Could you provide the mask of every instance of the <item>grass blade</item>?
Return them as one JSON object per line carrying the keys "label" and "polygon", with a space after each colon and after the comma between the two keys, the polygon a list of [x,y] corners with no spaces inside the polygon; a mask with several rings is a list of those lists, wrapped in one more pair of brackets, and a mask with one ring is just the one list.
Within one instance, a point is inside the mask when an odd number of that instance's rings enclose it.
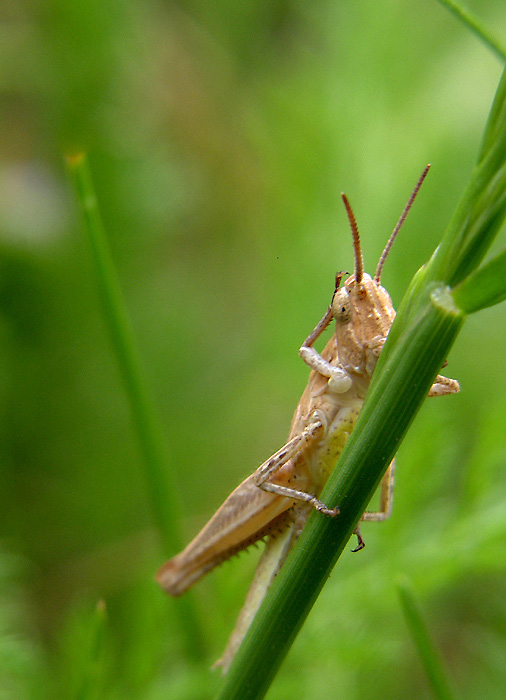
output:
{"label": "grass blade", "polygon": [[89,647],[85,665],[82,670],[83,675],[80,687],[76,695],[77,700],[95,700],[101,696],[101,683],[103,683],[104,667],[104,637],[107,618],[105,602],[101,599],[97,604],[93,614],[89,622]]}
{"label": "grass blade", "polygon": [[[181,539],[179,535],[179,509],[176,499],[175,480],[169,469],[169,460],[160,420],[154,406],[143,370],[117,274],[110,253],[86,156],[81,154],[67,159],[83,214],[97,277],[100,297],[113,346],[129,400],[144,459],[145,475],[153,516],[161,534],[165,554],[170,555],[181,548]],[[201,656],[202,636],[191,596],[187,596],[175,608],[180,619],[180,627],[186,639],[186,646],[192,656]]]}
{"label": "grass blade", "polygon": [[438,1],[456,16],[486,45],[499,57],[506,62],[506,50],[501,44],[498,39],[491,34],[475,17],[465,10],[453,0],[440,0]]}
{"label": "grass blade", "polygon": [[427,626],[423,618],[422,611],[409,582],[407,578],[403,577],[399,581],[397,588],[402,608],[415,645],[417,649],[423,666],[434,694],[435,700],[455,700],[445,668],[439,653],[431,637]]}

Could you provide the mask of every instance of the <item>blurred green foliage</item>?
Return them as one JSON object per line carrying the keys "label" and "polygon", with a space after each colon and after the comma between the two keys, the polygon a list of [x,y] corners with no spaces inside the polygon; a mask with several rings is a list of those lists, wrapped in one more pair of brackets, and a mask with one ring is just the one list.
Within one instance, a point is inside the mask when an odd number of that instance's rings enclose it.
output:
{"label": "blurred green foliage", "polygon": [[[99,305],[91,258],[62,156],[82,150],[88,151],[107,232],[178,478],[186,535],[192,536],[240,479],[282,444],[308,373],[296,351],[329,302],[335,271],[352,267],[351,241],[339,194],[346,189],[358,217],[367,269],[372,268],[424,164],[434,165],[385,269],[383,281],[397,304],[412,274],[432,252],[468,178],[502,65],[438,3],[403,2],[178,2],[90,0],[6,3],[1,15],[0,76],[0,413],[0,698],[210,698],[220,682],[206,667],[219,655],[243,597],[257,556],[253,552],[223,566],[195,589],[210,656],[201,667],[184,659],[172,601],[167,600],[151,580],[164,556],[149,505],[135,432]],[[427,402],[400,451],[394,515],[387,524],[363,526],[367,550],[341,561],[271,689],[269,698],[430,698],[430,693],[396,598],[396,575],[409,574],[457,690],[468,698],[505,697],[506,595],[506,376],[503,351],[506,308],[498,306],[468,320],[449,359],[448,374],[461,380],[461,395]],[[466,6],[506,40],[500,1],[475,0]],[[106,618],[97,622],[97,602],[106,601]]]}

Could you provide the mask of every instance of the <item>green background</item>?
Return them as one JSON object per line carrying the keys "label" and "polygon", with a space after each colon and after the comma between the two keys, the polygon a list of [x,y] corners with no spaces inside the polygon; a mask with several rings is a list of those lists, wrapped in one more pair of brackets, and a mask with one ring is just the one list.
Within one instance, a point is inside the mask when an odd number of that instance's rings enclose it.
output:
{"label": "green background", "polygon": [[[361,230],[366,267],[372,273],[383,246],[426,162],[434,165],[384,269],[383,281],[397,306],[410,278],[435,247],[474,165],[481,133],[502,67],[498,59],[437,2],[152,2],[54,0],[6,4],[1,20],[0,313],[0,698],[210,698],[221,682],[207,667],[221,652],[247,588],[258,554],[253,551],[223,566],[194,589],[206,656],[200,663],[186,657],[173,606],[152,581],[163,558],[129,408],[102,315],[89,248],[63,156],[87,150],[109,239],[178,482],[185,541],[194,535],[236,484],[284,442],[291,416],[309,373],[296,352],[331,300],[335,272],[353,266],[351,238],[339,192],[347,191]],[[506,686],[506,384],[504,355],[506,307],[496,307],[469,318],[452,353],[445,373],[461,381],[462,394],[427,402],[400,450],[393,517],[386,524],[364,524],[365,551],[342,558],[269,693],[270,698],[431,698],[395,592],[399,574],[409,575],[456,688],[464,698],[503,698]],[[499,38],[506,38],[501,2],[475,0],[467,4]],[[94,609],[99,599],[106,601],[107,615],[100,652],[93,652]]]}

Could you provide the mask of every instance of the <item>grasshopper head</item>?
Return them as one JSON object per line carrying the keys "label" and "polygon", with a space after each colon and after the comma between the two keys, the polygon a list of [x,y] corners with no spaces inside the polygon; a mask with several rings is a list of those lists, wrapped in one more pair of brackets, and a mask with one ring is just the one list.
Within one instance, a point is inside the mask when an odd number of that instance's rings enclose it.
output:
{"label": "grasshopper head", "polygon": [[357,224],[351,207],[345,195],[342,195],[352,230],[355,256],[355,271],[346,281],[343,287],[338,288],[344,273],[340,273],[336,279],[336,289],[332,302],[332,310],[336,323],[336,337],[340,363],[349,371],[359,374],[371,376],[376,364],[380,352],[395,317],[395,312],[389,294],[380,283],[381,274],[385,260],[429,169],[429,164],[422,174],[405,207],[401,216],[390,237],[380,258],[373,278],[364,271],[363,261]]}
{"label": "grasshopper head", "polygon": [[378,356],[395,316],[395,312],[389,294],[381,285],[367,273],[363,273],[357,282],[356,272],[347,279],[343,287],[336,290],[332,302],[332,309],[336,324],[336,336],[340,362],[346,370],[361,374],[372,375]]}

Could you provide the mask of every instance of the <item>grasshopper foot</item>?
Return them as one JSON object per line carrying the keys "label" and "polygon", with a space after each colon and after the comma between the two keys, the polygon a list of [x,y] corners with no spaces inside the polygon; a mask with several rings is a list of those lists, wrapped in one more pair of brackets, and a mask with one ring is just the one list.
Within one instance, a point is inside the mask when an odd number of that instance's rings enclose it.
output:
{"label": "grasshopper foot", "polygon": [[315,498],[313,498],[310,502],[317,511],[325,515],[332,517],[337,517],[340,513],[339,507],[332,508],[328,508],[323,502]]}
{"label": "grasshopper foot", "polygon": [[359,551],[365,548],[365,543],[360,533],[359,527],[358,527],[354,530],[353,534],[356,535],[357,539],[357,546],[352,550],[350,550],[354,553]]}

